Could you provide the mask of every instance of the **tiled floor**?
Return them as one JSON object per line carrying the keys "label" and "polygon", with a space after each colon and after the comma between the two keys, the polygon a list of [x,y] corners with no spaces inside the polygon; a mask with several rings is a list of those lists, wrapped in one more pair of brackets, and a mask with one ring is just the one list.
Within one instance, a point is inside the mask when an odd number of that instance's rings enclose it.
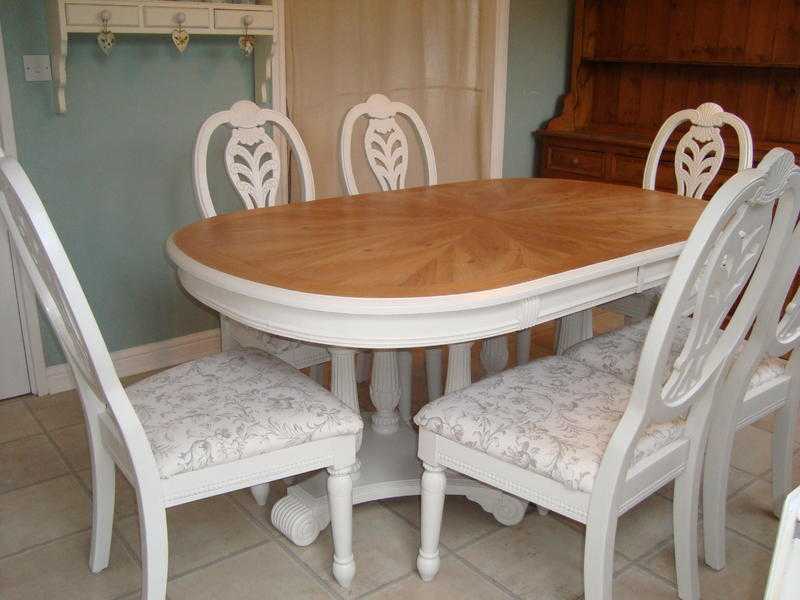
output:
{"label": "tiled floor", "polygon": [[[329,531],[323,532],[313,545],[297,549],[270,526],[267,515],[245,490],[168,510],[170,557],[169,599],[327,598],[363,597],[405,600],[409,598],[464,599],[524,598],[571,599],[582,596],[583,526],[556,515],[541,516],[533,510],[518,527],[502,527],[476,505],[460,497],[447,498],[442,536],[443,552],[442,570],[432,583],[422,583],[414,568],[419,534],[419,498],[370,503],[355,508],[354,530],[357,574],[350,594],[335,585],[329,573],[331,550]],[[80,405],[72,392],[44,398],[23,398],[0,403],[0,596],[4,599],[93,599],[138,598],[140,567],[135,496],[126,481],[119,477],[114,540],[109,568],[97,576],[87,571],[91,479]],[[738,434],[728,509],[728,568],[720,573],[701,567],[701,585],[704,600],[762,598],[778,520],[770,513],[769,461],[771,420],[766,420]],[[666,488],[622,518],[617,539],[615,599],[676,599],[671,527],[671,490]],[[535,355],[548,354],[552,341],[552,328],[543,327],[535,332]],[[424,374],[417,356],[415,398],[424,398]],[[271,503],[283,494],[283,484],[272,485]],[[795,481],[800,485],[800,458],[795,458]],[[366,388],[359,389],[366,404]]]}

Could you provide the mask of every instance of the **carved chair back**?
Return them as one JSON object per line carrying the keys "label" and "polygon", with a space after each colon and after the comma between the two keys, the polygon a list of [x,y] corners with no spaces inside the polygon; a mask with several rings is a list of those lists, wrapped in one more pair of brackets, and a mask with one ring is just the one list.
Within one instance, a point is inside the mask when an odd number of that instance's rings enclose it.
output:
{"label": "carved chair back", "polygon": [[704,103],[696,109],[687,109],[676,112],[667,119],[659,130],[652,144],[647,158],[642,185],[644,189],[654,190],[660,157],[666,144],[677,128],[687,122],[691,123],[689,129],[680,139],[675,150],[674,168],[678,194],[700,199],[720,170],[724,157],[725,149],[720,130],[725,124],[732,127],[737,135],[739,147],[738,171],[752,167],[753,157],[753,143],[749,128],[745,122],[736,115],[725,112],[719,105],[712,103]]}
{"label": "carved chair back", "polygon": [[787,497],[782,513],[766,589],[763,600],[789,600],[796,596],[797,591],[800,587],[800,486]]}
{"label": "carved chair back", "polygon": [[352,140],[353,130],[357,120],[362,117],[368,120],[364,138],[364,150],[368,164],[382,191],[396,190],[405,188],[409,161],[409,148],[407,138],[397,119],[398,114],[404,116],[412,125],[423,151],[426,174],[427,185],[435,185],[437,181],[437,172],[433,148],[427,129],[416,111],[405,103],[391,101],[384,95],[374,94],[364,102],[351,108],[346,115],[340,131],[340,168],[347,195],[359,194],[353,170],[352,159]]}
{"label": "carved chair back", "polygon": [[267,125],[277,126],[288,140],[300,167],[303,201],[315,200],[315,187],[308,152],[296,128],[286,116],[274,110],[263,108],[250,101],[244,100],[235,103],[230,109],[213,114],[204,122],[199,131],[195,145],[193,165],[195,197],[201,212],[206,219],[217,214],[209,191],[207,171],[208,149],[213,132],[220,126],[227,126],[230,130],[230,137],[225,147],[224,158],[227,175],[246,209],[276,205],[282,167],[280,153],[277,145],[267,132]]}
{"label": "carved chair back", "polygon": [[[740,171],[724,184],[711,199],[694,228],[664,290],[644,344],[629,404],[610,442],[598,475],[598,486],[617,491],[620,479],[627,470],[636,440],[650,424],[686,418],[684,437],[696,452],[705,447],[711,411],[721,377],[755,319],[757,310],[767,295],[780,258],[800,211],[800,182],[792,153],[776,148],[766,156],[758,168]],[[679,324],[687,313],[693,314],[689,335],[678,357],[670,364],[671,349]],[[719,327],[730,313],[730,320],[724,330]]]}
{"label": "carved chair back", "polygon": [[118,378],[109,353],[80,284],[39,196],[18,162],[12,158],[0,158],[0,213],[8,226],[13,244],[35,288],[39,301],[53,328],[75,378],[86,418],[89,440],[92,447],[100,444],[98,418],[109,411],[123,438],[136,478],[135,485],[160,485],[156,462],[142,426]]}

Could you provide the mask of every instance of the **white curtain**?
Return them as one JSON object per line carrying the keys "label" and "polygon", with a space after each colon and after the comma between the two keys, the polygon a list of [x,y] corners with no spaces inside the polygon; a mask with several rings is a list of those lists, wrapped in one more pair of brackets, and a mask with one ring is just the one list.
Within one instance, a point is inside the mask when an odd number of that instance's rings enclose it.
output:
{"label": "white curtain", "polygon": [[[338,131],[347,110],[376,92],[414,106],[427,126],[434,146],[440,182],[475,179],[489,176],[492,86],[494,65],[496,0],[286,0],[287,107],[309,151],[319,198],[344,194],[338,173]],[[361,152],[364,119],[354,135],[354,167],[360,191],[378,190]],[[424,184],[424,172],[415,137],[407,130],[411,153],[407,186]],[[297,179],[293,177],[293,199]]]}

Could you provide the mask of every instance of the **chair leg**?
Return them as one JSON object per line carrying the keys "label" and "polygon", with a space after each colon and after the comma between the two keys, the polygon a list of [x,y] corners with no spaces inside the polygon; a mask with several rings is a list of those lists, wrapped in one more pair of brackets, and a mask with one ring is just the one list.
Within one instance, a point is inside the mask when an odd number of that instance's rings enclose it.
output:
{"label": "chair leg", "polygon": [[440,397],[443,391],[442,374],[442,367],[443,353],[442,348],[429,348],[425,350],[426,372],[428,395],[428,400],[432,401]]}
{"label": "chair leg", "polygon": [[356,568],[352,548],[352,483],[351,474],[352,468],[338,469],[328,469],[329,473],[327,484],[329,506],[334,552],[332,570],[334,578],[344,588],[349,588],[354,577]]}
{"label": "chair leg", "polygon": [[780,519],[786,495],[793,487],[792,474],[795,428],[798,415],[798,400],[790,395],[787,403],[776,412],[775,427],[772,437],[772,477],[773,513]]}
{"label": "chair leg", "polygon": [[[725,568],[726,560],[726,530],[725,532],[727,491],[732,451],[736,429],[736,421],[739,410],[719,410],[713,419],[705,453],[702,484],[703,494],[703,512],[704,558],[706,564],[717,571]],[[740,407],[739,400],[736,405]]]}
{"label": "chair leg", "polygon": [[143,498],[140,494],[139,499],[139,517],[142,563],[142,600],[164,600],[166,594],[168,571],[168,541],[166,515],[165,507],[158,503],[156,498]]}
{"label": "chair leg", "polygon": [[530,360],[532,336],[532,327],[524,330],[517,332],[516,344],[517,348],[517,365],[522,365],[527,364]]}
{"label": "chair leg", "polygon": [[313,365],[309,368],[309,374],[312,379],[320,385],[324,385],[324,364],[317,364]]}
{"label": "chair leg", "polygon": [[446,482],[446,476],[443,467],[424,463],[424,470],[421,481],[421,541],[417,561],[417,569],[423,581],[431,581],[440,569],[439,542],[443,513]]}
{"label": "chair leg", "polygon": [[98,573],[107,567],[109,562],[113,524],[115,500],[115,476],[116,468],[111,456],[101,444],[97,444],[92,454],[92,494],[93,498],[92,515],[92,530],[89,566],[92,573]]}
{"label": "chair leg", "polygon": [[398,373],[400,381],[401,395],[398,407],[400,418],[407,423],[411,422],[412,381],[412,356],[410,351],[400,351],[397,353],[398,359]]}
{"label": "chair leg", "polygon": [[584,600],[611,600],[612,596],[614,557],[614,549],[618,517],[615,510],[611,510],[605,518],[600,519],[591,517],[587,523],[584,553]]}
{"label": "chair leg", "polygon": [[260,506],[266,506],[270,488],[270,483],[262,483],[264,484],[253,485],[250,489],[252,495],[256,502]]}
{"label": "chair leg", "polygon": [[675,481],[673,507],[673,517],[675,556],[678,590],[679,597],[683,600],[699,600],[700,594],[697,548],[699,490],[700,486],[699,467],[693,468],[688,467]]}

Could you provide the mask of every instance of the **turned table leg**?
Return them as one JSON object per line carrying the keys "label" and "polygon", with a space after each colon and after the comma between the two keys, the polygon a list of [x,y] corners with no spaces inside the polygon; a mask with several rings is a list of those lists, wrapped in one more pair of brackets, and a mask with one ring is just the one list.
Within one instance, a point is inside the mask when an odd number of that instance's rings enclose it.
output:
{"label": "turned table leg", "polygon": [[399,377],[397,352],[390,350],[376,350],[373,354],[370,392],[371,400],[377,411],[372,415],[372,427],[375,432],[381,434],[392,434],[398,430],[400,418],[397,410],[401,397],[401,389]]}

